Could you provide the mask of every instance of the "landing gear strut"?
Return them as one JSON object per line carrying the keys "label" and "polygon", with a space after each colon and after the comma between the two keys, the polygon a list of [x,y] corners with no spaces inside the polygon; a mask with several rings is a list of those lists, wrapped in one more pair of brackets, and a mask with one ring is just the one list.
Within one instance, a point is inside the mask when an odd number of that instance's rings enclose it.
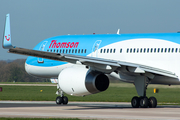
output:
{"label": "landing gear strut", "polygon": [[147,87],[150,82],[150,80],[146,81],[147,77],[145,76],[140,76],[136,77],[136,80],[134,81],[137,92],[139,96],[142,96],[140,97],[136,97],[138,96],[133,97],[131,101],[131,104],[133,108],[140,108],[138,107],[144,108],[148,108],[146,107],[152,108],[156,108],[157,104],[157,101],[155,97],[150,97],[149,100],[146,96],[146,91]]}
{"label": "landing gear strut", "polygon": [[57,95],[61,95],[57,97],[56,100],[56,104],[60,105],[61,104],[65,105],[68,104],[68,98],[65,96],[64,96],[63,92],[60,88],[58,84],[57,85],[58,91],[56,93]]}

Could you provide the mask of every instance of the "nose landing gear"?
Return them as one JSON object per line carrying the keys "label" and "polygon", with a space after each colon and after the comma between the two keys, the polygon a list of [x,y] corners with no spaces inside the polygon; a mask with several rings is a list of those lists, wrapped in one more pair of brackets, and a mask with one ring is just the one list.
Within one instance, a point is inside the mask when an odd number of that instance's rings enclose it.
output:
{"label": "nose landing gear", "polygon": [[68,104],[68,98],[65,96],[61,97],[59,95],[56,99],[56,104],[61,104],[65,105]]}
{"label": "nose landing gear", "polygon": [[68,98],[65,96],[64,96],[63,92],[60,88],[58,84],[57,85],[58,91],[56,93],[57,95],[61,95],[57,97],[56,100],[56,104],[60,105],[61,104],[65,105],[68,104]]}

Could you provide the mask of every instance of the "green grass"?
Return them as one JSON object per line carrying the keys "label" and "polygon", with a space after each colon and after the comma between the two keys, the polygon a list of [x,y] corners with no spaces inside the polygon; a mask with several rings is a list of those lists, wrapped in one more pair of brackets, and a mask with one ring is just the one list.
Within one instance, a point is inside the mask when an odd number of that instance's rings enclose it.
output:
{"label": "green grass", "polygon": [[48,82],[0,82],[0,84],[52,84],[54,83]]}
{"label": "green grass", "polygon": [[[1,85],[0,87],[4,88],[2,92],[0,92],[0,100],[13,100],[32,101],[53,101],[56,99],[57,95],[55,94],[56,90],[56,86],[11,86]],[[126,83],[114,83],[110,85],[110,86],[106,91],[99,93],[82,97],[78,97],[74,96],[66,95],[69,99],[69,101],[90,101],[95,102],[93,101],[102,102],[130,102],[133,96],[137,96],[137,93],[135,88],[134,85]],[[176,87],[170,86],[172,87],[164,86],[154,86],[152,85],[148,87],[147,91],[147,95],[148,97],[153,96],[157,98],[159,104],[160,103],[162,104],[167,103],[180,103],[180,87]],[[159,93],[153,93],[153,88],[156,88],[154,87],[159,88]],[[43,90],[41,93],[40,90]]]}
{"label": "green grass", "polygon": [[[74,118],[0,118],[0,120],[82,120],[82,119]],[[84,120],[88,120],[86,119],[84,119]]]}

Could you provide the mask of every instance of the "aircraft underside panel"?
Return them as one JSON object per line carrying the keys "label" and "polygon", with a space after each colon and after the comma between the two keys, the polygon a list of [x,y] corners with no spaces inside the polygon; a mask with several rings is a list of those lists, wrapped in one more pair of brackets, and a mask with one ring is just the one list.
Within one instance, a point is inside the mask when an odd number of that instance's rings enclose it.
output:
{"label": "aircraft underside panel", "polygon": [[[164,76],[158,75],[154,75],[156,76],[152,79],[148,79],[150,80],[150,84],[157,84],[172,85],[180,85],[180,82],[178,78],[172,78]],[[122,74],[118,74],[114,72],[109,75],[110,80],[118,80],[129,83],[134,83],[134,79],[135,80],[137,76],[136,75]]]}

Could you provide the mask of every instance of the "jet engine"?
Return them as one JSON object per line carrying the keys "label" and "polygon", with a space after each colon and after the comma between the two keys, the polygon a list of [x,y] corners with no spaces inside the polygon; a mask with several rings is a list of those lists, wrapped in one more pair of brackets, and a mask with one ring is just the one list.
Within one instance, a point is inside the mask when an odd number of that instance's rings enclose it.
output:
{"label": "jet engine", "polygon": [[76,96],[83,96],[98,93],[104,91],[108,88],[109,84],[109,79],[105,74],[95,71],[90,70],[85,68],[79,68],[74,67],[70,68],[67,68],[61,71],[61,72],[58,77],[58,83],[60,87],[65,93]]}

